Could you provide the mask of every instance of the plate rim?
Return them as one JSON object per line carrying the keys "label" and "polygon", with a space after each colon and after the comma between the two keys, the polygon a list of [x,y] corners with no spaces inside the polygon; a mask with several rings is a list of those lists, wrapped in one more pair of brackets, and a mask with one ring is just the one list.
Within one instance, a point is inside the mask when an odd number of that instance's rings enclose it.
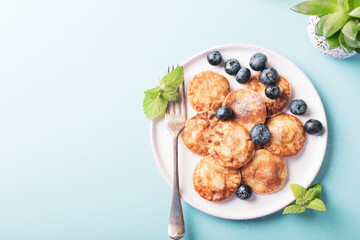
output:
{"label": "plate rim", "polygon": [[[304,72],[293,62],[288,58],[281,54],[273,50],[263,47],[257,45],[249,44],[241,44],[226,44],[213,47],[209,48],[198,53],[190,57],[183,62],[180,66],[184,67],[185,66],[191,63],[191,61],[210,51],[222,49],[243,47],[248,48],[256,48],[260,50],[258,51],[265,50],[272,53],[271,54],[277,55],[283,58],[291,64],[306,78],[310,85],[315,91],[316,95],[314,97],[320,101],[321,105],[321,109],[323,112],[325,117],[323,121],[325,126],[327,127],[323,133],[324,141],[325,146],[321,154],[321,159],[316,166],[316,173],[309,180],[304,187],[308,188],[314,180],[318,174],[324,160],[327,149],[328,137],[328,128],[326,112],[323,103],[317,90],[312,82]],[[283,206],[267,212],[250,217],[225,217],[218,214],[211,213],[192,204],[182,198],[181,199],[194,208],[209,215],[224,219],[235,220],[245,220],[254,219],[270,215],[282,209],[294,201],[296,197],[292,197],[290,202],[287,203]],[[153,132],[154,128],[154,121],[157,120],[152,120],[150,124],[150,137],[152,150],[154,158],[157,166],[160,171],[162,176],[170,187],[172,190],[172,184],[171,179],[168,179],[164,169],[160,166],[159,159],[154,150],[155,149],[154,136]]]}

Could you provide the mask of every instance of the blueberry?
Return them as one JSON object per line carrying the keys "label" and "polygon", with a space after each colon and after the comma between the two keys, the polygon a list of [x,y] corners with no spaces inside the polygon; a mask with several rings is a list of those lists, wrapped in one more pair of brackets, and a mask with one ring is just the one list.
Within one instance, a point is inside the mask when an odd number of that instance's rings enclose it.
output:
{"label": "blueberry", "polygon": [[267,62],[267,56],[261,53],[255,53],[250,59],[250,66],[253,70],[258,71],[259,71],[263,70],[266,66]]}
{"label": "blueberry", "polygon": [[255,144],[263,144],[267,142],[270,138],[270,134],[271,135],[268,127],[264,124],[256,124],[251,130],[250,134],[251,138]]}
{"label": "blueberry", "polygon": [[319,134],[323,131],[323,127],[321,122],[317,120],[313,119],[311,119],[307,121],[304,126],[305,130],[308,134]]}
{"label": "blueberry", "polygon": [[280,93],[280,88],[276,85],[268,85],[265,89],[265,94],[268,98],[273,99],[275,99],[279,97],[281,92]]}
{"label": "blueberry", "polygon": [[290,105],[290,111],[291,113],[296,115],[300,115],[304,114],[307,110],[307,106],[306,102],[300,99],[296,99],[292,101]]}
{"label": "blueberry", "polygon": [[260,80],[263,84],[268,85],[275,85],[278,80],[279,74],[278,76],[278,72],[273,68],[271,67],[267,67],[261,71],[259,77]]}
{"label": "blueberry", "polygon": [[229,74],[230,75],[236,75],[238,71],[239,71],[241,66],[240,65],[239,61],[235,59],[230,59],[225,62],[225,72]]}
{"label": "blueberry", "polygon": [[218,65],[220,64],[222,60],[222,56],[219,51],[212,51],[207,54],[207,58],[208,62],[212,65]]}
{"label": "blueberry", "polygon": [[251,73],[249,69],[245,67],[244,67],[240,68],[240,69],[236,75],[236,81],[241,84],[243,84],[247,83],[251,76]]}
{"label": "blueberry", "polygon": [[233,113],[230,107],[226,106],[218,108],[215,112],[215,117],[219,119],[220,120],[227,120],[231,118],[233,114]]}
{"label": "blueberry", "polygon": [[252,190],[249,186],[245,184],[241,184],[236,192],[236,196],[240,199],[245,200],[250,198],[252,194]]}

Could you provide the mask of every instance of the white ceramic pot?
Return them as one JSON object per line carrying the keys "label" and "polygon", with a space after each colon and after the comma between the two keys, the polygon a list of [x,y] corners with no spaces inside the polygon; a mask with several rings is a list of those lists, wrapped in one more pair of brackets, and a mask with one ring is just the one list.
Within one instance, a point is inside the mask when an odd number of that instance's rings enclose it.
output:
{"label": "white ceramic pot", "polygon": [[347,53],[340,47],[330,50],[327,47],[327,45],[324,37],[315,35],[315,27],[320,18],[316,16],[311,16],[309,20],[308,27],[308,32],[310,39],[312,43],[315,47],[317,49],[325,55],[332,58],[343,59],[353,56],[358,53],[354,51],[350,53]]}

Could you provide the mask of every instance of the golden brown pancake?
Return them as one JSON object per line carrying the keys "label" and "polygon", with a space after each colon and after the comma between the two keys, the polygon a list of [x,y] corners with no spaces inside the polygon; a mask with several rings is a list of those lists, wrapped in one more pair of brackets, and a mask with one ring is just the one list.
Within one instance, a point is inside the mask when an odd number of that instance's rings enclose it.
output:
{"label": "golden brown pancake", "polygon": [[230,85],[226,77],[218,73],[211,71],[205,71],[198,74],[193,78],[189,85],[187,93],[187,97],[191,106],[192,106],[195,111],[206,111],[204,110],[214,111],[221,106],[223,101],[230,91]]}
{"label": "golden brown pancake", "polygon": [[248,164],[242,168],[241,172],[243,181],[243,183],[250,186],[254,192],[262,194],[268,194],[273,192],[279,189],[283,183],[286,177],[287,171],[286,163],[283,159],[277,156],[272,154],[264,149],[256,151],[254,156]]}
{"label": "golden brown pancake", "polygon": [[267,110],[267,117],[269,118],[276,115],[280,114],[285,108],[287,105],[291,95],[291,88],[289,82],[283,76],[279,75],[279,78],[276,84],[280,89],[280,95],[277,99],[272,99],[268,98],[265,94],[265,90],[266,86],[259,79],[259,74],[255,74],[257,75],[252,76],[248,82],[246,83],[245,87],[258,93],[261,97],[264,102],[265,102]]}
{"label": "golden brown pancake", "polygon": [[230,169],[222,167],[216,164],[210,155],[201,159],[194,170],[193,177],[193,185],[196,192],[203,198],[209,201],[216,202],[222,201],[228,199],[235,193],[239,186],[241,181],[241,175],[239,169]]}
{"label": "golden brown pancake", "polygon": [[209,152],[212,157],[217,164],[224,167],[231,168],[235,169],[245,165],[251,158],[254,154],[255,150],[254,144],[250,137],[249,133],[244,127],[237,123],[233,121],[219,121],[218,123],[212,130],[209,137]]}
{"label": "golden brown pancake", "polygon": [[272,153],[281,157],[290,157],[294,156],[299,153],[304,145],[306,138],[306,133],[302,123],[299,119],[294,116],[287,114],[282,114],[272,118],[268,120],[266,124],[270,130],[271,136],[269,141],[263,145],[265,149]]}
{"label": "golden brown pancake", "polygon": [[208,155],[208,138],[212,128],[218,121],[215,116],[214,112],[208,111],[203,111],[198,113],[186,121],[185,126],[182,132],[182,138],[185,145],[188,149],[194,153],[199,155],[204,156]]}
{"label": "golden brown pancake", "polygon": [[234,120],[238,123],[242,125],[250,132],[253,126],[259,123],[264,123],[267,115],[266,111],[266,107],[264,103],[256,92],[246,89],[239,89],[237,90],[231,91],[224,101],[223,106],[229,106],[232,110],[234,114],[235,118]]}

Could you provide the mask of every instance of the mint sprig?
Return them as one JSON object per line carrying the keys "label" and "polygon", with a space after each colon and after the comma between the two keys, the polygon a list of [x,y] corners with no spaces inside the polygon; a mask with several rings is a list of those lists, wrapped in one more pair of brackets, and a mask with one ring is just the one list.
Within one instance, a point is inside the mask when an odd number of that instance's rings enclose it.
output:
{"label": "mint sprig", "polygon": [[145,96],[143,102],[143,110],[145,114],[148,119],[152,120],[161,115],[165,112],[169,101],[175,101],[179,100],[180,96],[177,89],[184,81],[184,76],[183,69],[181,66],[176,68],[163,77],[160,82],[160,85],[154,88],[148,90],[144,92]]}
{"label": "mint sprig", "polygon": [[295,204],[291,204],[284,209],[283,214],[296,213],[301,213],[305,211],[307,209],[313,209],[319,211],[326,211],[326,207],[324,203],[320,200],[321,192],[321,187],[320,183],[316,183],[318,184],[313,185],[307,189],[300,185],[296,184],[290,184],[290,187],[292,192],[296,199],[296,200]]}

